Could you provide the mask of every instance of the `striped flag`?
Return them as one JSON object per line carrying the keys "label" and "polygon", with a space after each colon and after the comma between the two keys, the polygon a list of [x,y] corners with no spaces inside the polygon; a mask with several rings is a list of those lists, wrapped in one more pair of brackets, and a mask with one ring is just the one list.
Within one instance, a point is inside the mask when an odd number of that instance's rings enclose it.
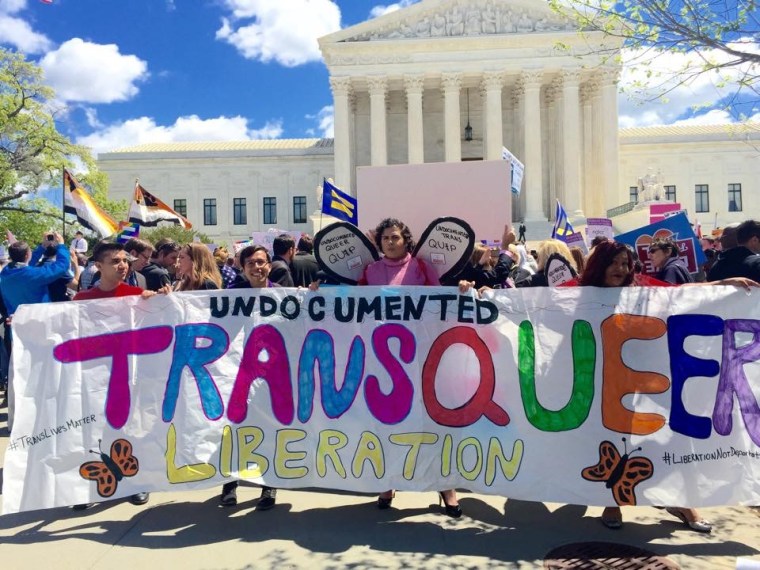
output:
{"label": "striped flag", "polygon": [[120,222],[119,225],[120,228],[118,233],[116,236],[116,240],[118,243],[125,244],[131,239],[139,237],[140,226],[136,223],[126,222]]}
{"label": "striped flag", "polygon": [[102,237],[109,237],[118,231],[118,224],[111,216],[95,203],[92,197],[79,183],[68,170],[64,169],[63,179],[64,187],[64,212],[76,215],[78,222],[83,226],[97,233]]}
{"label": "striped flag", "polygon": [[557,240],[566,241],[567,237],[574,233],[575,233],[573,228],[569,221],[567,213],[557,199],[556,204],[555,221],[552,233],[552,238]]}
{"label": "striped flag", "polygon": [[192,225],[189,220],[175,211],[155,196],[146,190],[136,181],[133,201],[130,207],[129,214],[129,221],[144,226],[156,226],[162,222],[166,222],[180,225],[185,229],[191,229]]}

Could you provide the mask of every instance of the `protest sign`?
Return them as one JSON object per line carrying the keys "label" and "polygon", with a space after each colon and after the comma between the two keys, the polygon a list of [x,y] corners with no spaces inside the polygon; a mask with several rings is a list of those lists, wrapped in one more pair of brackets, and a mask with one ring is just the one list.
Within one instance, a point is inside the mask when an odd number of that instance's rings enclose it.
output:
{"label": "protest sign", "polygon": [[458,275],[470,259],[475,246],[475,234],[471,227],[463,220],[452,217],[443,217],[435,220],[424,230],[413,253],[416,258],[421,259],[433,270],[441,281]]}
{"label": "protest sign", "polygon": [[564,237],[563,240],[569,248],[576,247],[582,251],[584,255],[588,253],[588,248],[585,240],[581,232],[575,232]]}
{"label": "protest sign", "polygon": [[348,222],[336,222],[322,229],[316,234],[314,242],[314,255],[320,267],[326,274],[342,283],[356,284],[362,276],[365,267],[379,258],[376,247],[369,240],[357,227]]}
{"label": "protest sign", "polygon": [[265,246],[271,255],[273,252],[273,243],[275,238],[282,234],[287,234],[291,236],[297,245],[303,233],[299,231],[287,231],[271,228],[265,232],[257,231],[251,232],[251,239],[255,245]]}
{"label": "protest sign", "polygon": [[614,231],[613,229],[612,220],[608,218],[588,218],[586,221],[586,239],[590,245],[594,239],[598,237],[603,237],[611,241],[614,240]]}
{"label": "protest sign", "polygon": [[237,241],[233,243],[233,252],[236,256],[242,249],[251,245],[256,245],[253,240],[244,240],[242,241]]}
{"label": "protest sign", "polygon": [[548,286],[555,287],[568,282],[576,278],[577,273],[570,264],[568,260],[558,253],[554,253],[547,259],[545,274],[546,274]]}
{"label": "protest sign", "polygon": [[650,214],[650,224],[652,224],[661,221],[670,215],[683,211],[679,203],[669,203],[665,204],[649,204]]}
{"label": "protest sign", "polygon": [[634,247],[639,257],[643,267],[643,272],[649,275],[654,275],[656,271],[649,257],[648,250],[650,244],[657,238],[669,238],[674,240],[679,250],[679,255],[685,262],[690,273],[698,272],[701,265],[706,261],[704,253],[698,240],[685,214],[678,214],[665,218],[661,221],[618,236],[616,240]]}
{"label": "protest sign", "polygon": [[[179,293],[163,296],[21,306],[14,317],[13,373],[16,390],[16,418],[5,456],[3,499],[6,513],[125,497],[138,492],[209,488],[237,478],[281,488],[315,487],[370,492],[391,488],[422,491],[460,487],[518,499],[596,505],[632,504],[705,506],[760,503],[760,408],[749,380],[759,361],[760,309],[756,297],[736,288],[704,286],[687,288],[539,288],[490,291],[481,300],[445,287],[338,287],[317,292],[283,288]],[[589,469],[613,458],[616,466],[605,478],[589,478]],[[633,493],[624,500],[616,491],[623,476]],[[646,472],[631,472],[628,457],[638,457]],[[109,483],[92,476],[97,469],[113,475]]]}
{"label": "protest sign", "polygon": [[516,158],[506,147],[502,147],[502,159],[510,161],[511,167],[511,192],[519,197],[521,190],[522,182],[524,175],[524,164]]}

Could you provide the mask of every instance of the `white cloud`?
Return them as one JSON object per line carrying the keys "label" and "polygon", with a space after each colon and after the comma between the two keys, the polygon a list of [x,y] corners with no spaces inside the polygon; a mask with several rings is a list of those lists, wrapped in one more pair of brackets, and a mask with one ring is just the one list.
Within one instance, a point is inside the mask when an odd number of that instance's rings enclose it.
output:
{"label": "white cloud", "polygon": [[731,123],[735,121],[729,112],[724,109],[713,109],[708,112],[685,119],[679,120],[672,124],[682,126],[693,125],[711,125]]}
{"label": "white cloud", "polygon": [[254,59],[264,62],[274,61],[287,67],[294,67],[308,62],[321,60],[317,38],[339,30],[341,13],[336,3],[331,0],[282,0],[275,2],[271,0],[224,0],[224,5],[231,11],[230,18],[223,18],[221,27],[216,34],[216,38],[231,43],[246,59]]}
{"label": "white cloud", "polygon": [[[331,105],[323,107],[316,115],[306,115],[306,118],[317,122],[317,128],[322,138],[334,138],[334,107]],[[315,129],[309,129],[308,133],[312,134],[316,132]]]}
{"label": "white cloud", "polygon": [[92,128],[101,128],[104,126],[100,121],[97,114],[97,109],[90,107],[81,107],[84,112],[87,120],[87,124]]}
{"label": "white cloud", "polygon": [[[695,121],[712,121],[733,122],[737,119],[728,112],[708,114],[710,110],[722,99],[738,92],[738,79],[747,73],[759,74],[760,70],[748,64],[740,65],[718,71],[701,71],[706,62],[726,62],[730,57],[717,49],[691,53],[649,52],[642,50],[622,50],[624,66],[620,84],[626,92],[619,97],[619,118],[621,127],[672,124],[682,116],[704,110]],[[757,51],[758,45],[743,45],[742,50],[747,51]]]}
{"label": "white cloud", "polygon": [[26,8],[27,4],[27,0],[3,0],[0,3],[0,13],[13,14],[21,11]]}
{"label": "white cloud", "polygon": [[157,125],[153,118],[142,117],[111,125],[102,130],[77,139],[77,143],[90,147],[94,153],[107,152],[123,147],[149,143],[200,141],[218,141],[265,139],[279,138],[283,132],[281,120],[270,120],[263,127],[256,129],[248,129],[248,119],[240,116],[230,117],[222,116],[210,119],[202,119],[195,115],[178,118],[173,125],[165,126]]}
{"label": "white cloud", "polygon": [[40,65],[45,73],[46,82],[55,88],[57,97],[61,100],[72,102],[105,103],[128,100],[135,96],[139,90],[136,83],[147,79],[148,75],[146,62],[133,55],[122,55],[117,45],[112,44],[104,45],[87,42],[79,38],[74,38],[62,44],[57,50],[49,52],[41,59]]}
{"label": "white cloud", "polygon": [[388,5],[380,5],[373,7],[370,11],[370,17],[375,18],[389,13],[394,12],[411,5],[417,3],[418,0],[400,0],[399,2]]}
{"label": "white cloud", "polygon": [[47,50],[52,46],[52,42],[44,35],[34,31],[30,25],[23,19],[11,16],[6,13],[0,12],[0,44],[11,45],[20,51],[29,54],[41,53]]}

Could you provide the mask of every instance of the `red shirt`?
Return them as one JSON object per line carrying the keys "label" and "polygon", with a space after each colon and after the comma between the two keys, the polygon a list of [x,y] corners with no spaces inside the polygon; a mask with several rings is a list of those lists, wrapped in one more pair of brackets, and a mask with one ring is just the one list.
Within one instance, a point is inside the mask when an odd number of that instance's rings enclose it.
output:
{"label": "red shirt", "polygon": [[143,291],[143,289],[139,287],[129,285],[121,281],[116,288],[110,291],[103,291],[98,286],[88,290],[80,291],[76,294],[73,300],[88,300],[109,298],[122,297],[136,295],[140,295]]}

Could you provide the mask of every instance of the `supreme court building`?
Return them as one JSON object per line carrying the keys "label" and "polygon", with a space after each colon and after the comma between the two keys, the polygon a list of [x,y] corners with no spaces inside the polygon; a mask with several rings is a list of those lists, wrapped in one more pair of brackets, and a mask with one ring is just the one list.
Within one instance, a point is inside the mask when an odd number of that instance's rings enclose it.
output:
{"label": "supreme court building", "polygon": [[573,217],[599,217],[636,199],[637,179],[653,171],[661,175],[668,198],[679,202],[708,229],[717,213],[719,225],[760,215],[760,208],[741,196],[755,192],[760,173],[758,130],[724,126],[655,127],[619,130],[617,100],[620,69],[614,62],[619,45],[599,34],[581,36],[573,23],[560,19],[542,0],[424,0],[420,3],[321,38],[319,42],[329,73],[334,102],[334,139],[312,139],[203,143],[146,144],[100,154],[99,167],[110,175],[112,197],[130,199],[135,178],[192,220],[195,228],[220,241],[244,238],[252,232],[275,228],[312,232],[318,187],[323,177],[332,177],[338,187],[356,194],[356,167],[500,159],[505,146],[526,165],[521,196],[512,198],[513,221],[545,222],[553,217],[556,198]]}

